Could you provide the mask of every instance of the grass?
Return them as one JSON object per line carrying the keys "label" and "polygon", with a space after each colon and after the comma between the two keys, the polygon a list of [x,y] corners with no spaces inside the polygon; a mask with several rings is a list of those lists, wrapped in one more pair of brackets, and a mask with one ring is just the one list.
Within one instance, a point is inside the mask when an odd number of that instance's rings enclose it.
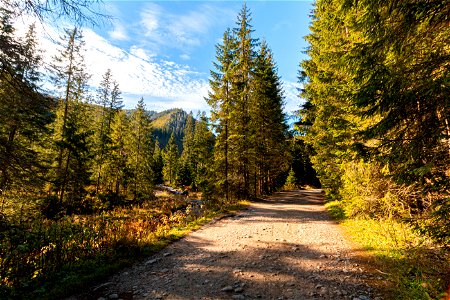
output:
{"label": "grass", "polygon": [[338,201],[327,202],[326,206],[331,216],[340,222],[351,239],[362,247],[374,258],[374,262],[380,273],[384,275],[389,284],[387,299],[405,300],[438,299],[446,299],[445,291],[450,283],[450,254],[444,249],[439,247],[426,237],[417,233],[409,224],[390,219],[378,220],[359,218],[346,218],[344,211]]}

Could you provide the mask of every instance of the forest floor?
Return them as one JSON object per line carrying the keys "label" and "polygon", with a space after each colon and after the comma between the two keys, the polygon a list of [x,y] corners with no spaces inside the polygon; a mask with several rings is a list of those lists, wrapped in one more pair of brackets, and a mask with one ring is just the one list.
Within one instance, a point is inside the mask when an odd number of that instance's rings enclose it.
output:
{"label": "forest floor", "polygon": [[215,220],[167,247],[162,251],[109,278],[106,282],[69,299],[260,299],[336,299],[367,300],[384,299],[385,281],[382,273],[371,266],[370,261],[364,251],[348,241],[338,224],[330,219],[323,204],[323,196],[320,190],[282,191],[266,199],[254,202],[247,208],[237,213],[226,215]]}

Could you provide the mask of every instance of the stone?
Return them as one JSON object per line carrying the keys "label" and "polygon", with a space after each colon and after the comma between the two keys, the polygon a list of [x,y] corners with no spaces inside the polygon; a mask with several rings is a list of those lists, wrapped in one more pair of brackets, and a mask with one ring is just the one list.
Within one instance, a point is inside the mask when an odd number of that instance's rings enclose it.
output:
{"label": "stone", "polygon": [[244,300],[245,298],[245,296],[241,294],[235,294],[237,295],[234,295],[233,294],[232,299],[239,300]]}
{"label": "stone", "polygon": [[110,294],[109,297],[109,299],[119,299],[119,295],[117,294]]}
{"label": "stone", "polygon": [[159,260],[157,259],[151,259],[146,262],[145,263],[146,265],[150,265],[155,263]]}
{"label": "stone", "polygon": [[223,292],[230,292],[234,291],[234,290],[232,286],[227,286],[223,288],[220,290]]}
{"label": "stone", "polygon": [[93,289],[94,292],[99,290],[100,289],[107,287],[113,284],[112,282],[108,282],[104,283],[98,286]]}

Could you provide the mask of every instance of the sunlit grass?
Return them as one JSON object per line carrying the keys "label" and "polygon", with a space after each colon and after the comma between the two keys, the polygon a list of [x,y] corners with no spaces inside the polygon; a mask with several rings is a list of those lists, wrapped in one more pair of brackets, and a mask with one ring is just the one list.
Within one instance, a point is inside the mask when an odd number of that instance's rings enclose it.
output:
{"label": "sunlit grass", "polygon": [[445,290],[450,282],[450,257],[448,253],[434,244],[430,239],[417,233],[409,224],[390,219],[382,219],[378,220],[359,218],[352,219],[347,218],[339,202],[335,201],[325,204],[332,217],[339,220],[349,237],[373,256],[381,276],[389,282],[390,294],[385,297],[391,299],[418,299],[443,299]]}

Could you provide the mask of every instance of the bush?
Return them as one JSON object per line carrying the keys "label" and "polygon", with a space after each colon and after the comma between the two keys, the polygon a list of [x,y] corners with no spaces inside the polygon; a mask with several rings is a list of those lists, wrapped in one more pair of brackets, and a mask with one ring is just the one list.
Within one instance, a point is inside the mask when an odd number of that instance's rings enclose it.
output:
{"label": "bush", "polygon": [[367,216],[373,218],[382,218],[403,217],[409,215],[408,206],[403,203],[404,198],[403,195],[406,194],[405,189],[395,184],[387,177],[383,175],[383,171],[376,163],[361,161],[357,162],[350,162],[342,164],[343,173],[342,178],[342,187],[340,192],[342,196],[345,211],[348,216]]}

